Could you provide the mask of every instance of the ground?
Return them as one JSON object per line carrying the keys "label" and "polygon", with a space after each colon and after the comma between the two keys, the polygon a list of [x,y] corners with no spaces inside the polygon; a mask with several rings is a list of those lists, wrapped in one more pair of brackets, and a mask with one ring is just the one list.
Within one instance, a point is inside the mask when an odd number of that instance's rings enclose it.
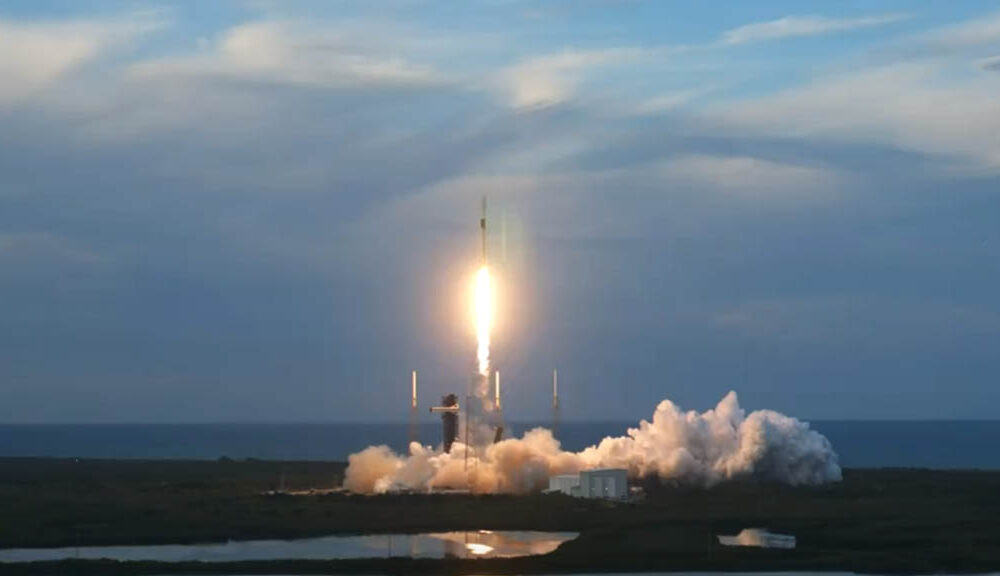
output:
{"label": "ground", "polygon": [[[581,500],[559,495],[495,496],[461,495],[404,495],[362,496],[334,493],[291,495],[270,492],[333,488],[339,485],[345,467],[342,463],[238,461],[102,461],[39,459],[0,459],[0,547],[143,543],[176,543],[230,539],[285,538],[340,533],[403,532],[488,529],[577,530],[582,535],[547,557],[500,560],[387,560],[172,565],[69,562],[26,566],[4,565],[0,573],[170,573],[219,571],[304,573],[363,572],[394,573],[508,573],[689,570],[842,570],[868,572],[985,572],[1000,571],[1000,472],[846,469],[842,483],[820,487],[793,487],[754,483],[735,483],[704,489],[646,481],[647,499],[629,504]],[[716,534],[733,534],[746,527],[763,527],[798,537],[796,550],[731,549],[718,546]]]}

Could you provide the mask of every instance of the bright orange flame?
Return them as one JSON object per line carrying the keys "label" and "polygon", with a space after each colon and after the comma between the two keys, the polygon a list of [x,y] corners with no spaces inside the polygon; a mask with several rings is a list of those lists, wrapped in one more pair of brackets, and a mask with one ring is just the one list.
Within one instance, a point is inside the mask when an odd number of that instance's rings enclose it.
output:
{"label": "bright orange flame", "polygon": [[488,267],[484,265],[478,271],[476,280],[475,297],[475,306],[477,337],[477,356],[479,373],[485,376],[489,376],[490,348],[490,340],[493,310],[493,300],[491,276]]}

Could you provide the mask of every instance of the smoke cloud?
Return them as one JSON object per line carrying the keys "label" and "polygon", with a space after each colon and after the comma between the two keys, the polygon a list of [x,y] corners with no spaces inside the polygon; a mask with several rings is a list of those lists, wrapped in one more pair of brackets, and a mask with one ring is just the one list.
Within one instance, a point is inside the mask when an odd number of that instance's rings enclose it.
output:
{"label": "smoke cloud", "polygon": [[750,478],[796,485],[820,484],[842,480],[838,457],[828,440],[804,422],[768,409],[746,413],[739,405],[736,392],[729,392],[714,409],[701,413],[683,410],[667,399],[658,404],[651,421],[641,421],[638,427],[629,429],[624,437],[606,437],[598,444],[577,453],[564,451],[548,429],[536,428],[522,437],[487,445],[469,453],[468,469],[465,460],[467,446],[456,442],[450,454],[412,443],[409,456],[396,455],[386,446],[373,446],[350,456],[343,486],[357,493],[379,493],[398,490],[468,489],[484,493],[524,493],[547,488],[549,475],[574,473],[585,469],[610,467],[627,469],[631,478],[656,477],[688,484],[710,486],[726,481]]}

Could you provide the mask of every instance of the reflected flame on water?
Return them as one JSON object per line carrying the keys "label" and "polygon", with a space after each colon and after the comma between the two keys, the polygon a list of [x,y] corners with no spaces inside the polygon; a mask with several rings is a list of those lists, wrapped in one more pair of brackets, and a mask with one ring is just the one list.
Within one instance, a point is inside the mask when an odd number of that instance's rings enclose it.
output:
{"label": "reflected flame on water", "polygon": [[483,555],[491,552],[495,549],[490,546],[485,544],[473,543],[469,543],[465,546],[472,554],[479,555]]}
{"label": "reflected flame on water", "polygon": [[563,543],[576,537],[577,533],[557,533],[508,531],[496,532],[482,530],[474,532],[452,532],[427,534],[431,537],[454,545],[452,555],[467,554],[478,557],[507,558],[551,553]]}

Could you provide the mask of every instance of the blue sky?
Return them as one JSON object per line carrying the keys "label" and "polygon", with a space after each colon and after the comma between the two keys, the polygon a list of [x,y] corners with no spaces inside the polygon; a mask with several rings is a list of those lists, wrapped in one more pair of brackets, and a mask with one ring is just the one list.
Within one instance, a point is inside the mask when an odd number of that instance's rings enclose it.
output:
{"label": "blue sky", "polygon": [[479,197],[488,195],[500,303],[495,350],[512,419],[545,418],[550,370],[559,367],[566,418],[639,418],[665,397],[691,408],[707,409],[732,388],[748,408],[771,408],[808,418],[997,418],[1000,330],[998,242],[1000,231],[1000,10],[987,2],[683,2],[621,1],[445,3],[403,0],[396,2],[9,2],[0,7],[0,370],[0,421],[251,421],[404,419],[410,369],[420,370],[423,404],[464,386],[476,351],[466,297],[475,259]]}

